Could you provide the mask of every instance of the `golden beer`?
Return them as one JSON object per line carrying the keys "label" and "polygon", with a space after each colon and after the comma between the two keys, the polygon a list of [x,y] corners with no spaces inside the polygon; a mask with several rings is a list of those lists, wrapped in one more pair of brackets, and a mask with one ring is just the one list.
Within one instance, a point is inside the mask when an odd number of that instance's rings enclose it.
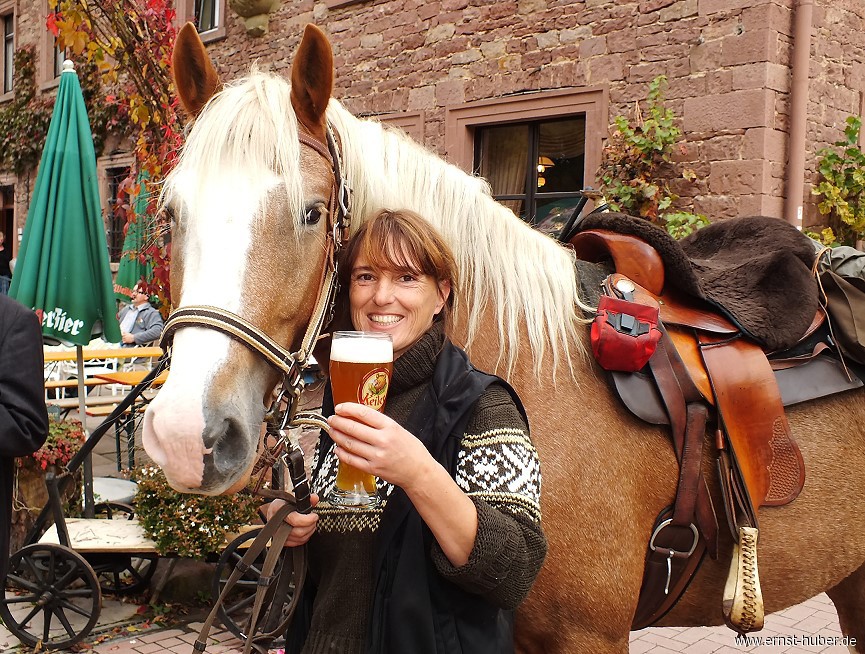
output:
{"label": "golden beer", "polygon": [[[333,337],[329,372],[334,405],[349,402],[364,404],[381,412],[384,408],[392,370],[392,344],[390,335],[364,332],[334,332]],[[340,461],[334,490],[327,498],[331,504],[347,507],[367,507],[379,505],[375,476]]]}

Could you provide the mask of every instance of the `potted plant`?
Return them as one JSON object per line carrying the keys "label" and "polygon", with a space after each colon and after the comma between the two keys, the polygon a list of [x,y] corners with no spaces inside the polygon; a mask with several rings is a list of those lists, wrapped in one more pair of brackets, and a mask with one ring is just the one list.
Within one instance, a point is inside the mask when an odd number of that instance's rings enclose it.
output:
{"label": "potted plant", "polygon": [[[47,503],[48,495],[44,479],[45,473],[49,471],[58,474],[72,459],[86,440],[86,433],[81,422],[75,419],[60,420],[49,414],[48,434],[45,442],[41,448],[31,455],[17,458],[15,468],[15,484],[13,488],[13,512],[11,536],[11,551],[18,549],[23,545],[24,536],[29,530],[38,514]],[[80,493],[80,484],[76,483],[70,485],[63,499],[68,507],[76,504]]]}
{"label": "potted plant", "polygon": [[862,249],[865,236],[865,153],[859,143],[859,137],[862,121],[858,116],[848,116],[843,139],[835,142],[832,147],[823,148],[818,153],[817,170],[820,176],[820,180],[811,193],[819,198],[818,209],[821,214],[828,217],[828,225],[817,233],[811,235],[827,245],[850,245]]}

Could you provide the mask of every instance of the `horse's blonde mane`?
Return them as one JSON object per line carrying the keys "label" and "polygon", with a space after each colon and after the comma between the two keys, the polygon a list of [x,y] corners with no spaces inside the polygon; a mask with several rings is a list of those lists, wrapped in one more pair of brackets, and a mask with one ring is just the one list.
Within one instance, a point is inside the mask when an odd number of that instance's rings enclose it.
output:
{"label": "horse's blonde mane", "polygon": [[[296,119],[290,98],[290,87],[281,77],[260,71],[253,65],[250,74],[227,85],[208,102],[193,122],[175,167],[167,177],[161,196],[162,201],[181,185],[187,186],[185,194],[191,218],[201,217],[197,207],[212,189],[212,181],[226,175],[226,166],[249,179],[261,178],[275,173],[282,178],[282,185],[293,219],[300,222],[304,203],[300,165],[300,146]],[[195,171],[192,192],[190,192],[188,171]]]}
{"label": "horse's blonde mane", "polygon": [[[376,121],[355,118],[335,100],[331,100],[327,114],[342,144],[344,174],[352,188],[353,230],[383,208],[415,210],[436,226],[454,251],[460,275],[461,292],[455,300],[455,319],[467,315],[467,347],[477,336],[484,311],[491,308],[499,326],[499,362],[511,373],[519,350],[522,327],[526,331],[538,374],[546,355],[551,353],[554,367],[564,358],[570,366],[570,355],[584,353],[576,330],[582,320],[576,309],[579,304],[573,252],[533,229],[492,198],[487,183],[450,165],[399,131],[386,128]],[[303,202],[297,121],[290,100],[290,86],[283,78],[253,68],[250,74],[226,86],[208,102],[193,124],[175,168],[167,177],[162,195],[162,201],[183,183],[190,217],[197,217],[196,207],[210,190],[207,182],[225,174],[224,166],[233,166],[245,175],[281,174],[289,209],[297,221],[302,215]],[[194,171],[194,189],[189,193],[187,171]]]}
{"label": "horse's blonde mane", "polygon": [[491,307],[497,319],[501,347],[499,359],[511,373],[519,350],[521,327],[525,327],[538,373],[547,352],[552,354],[554,368],[563,357],[570,365],[570,354],[584,354],[576,330],[582,319],[576,309],[579,302],[573,253],[538,231],[531,228],[511,211],[492,199],[488,185],[483,179],[471,176],[425,149],[400,131],[389,129],[375,120],[361,120],[352,115],[335,100],[331,100],[327,116],[341,136],[345,174],[353,188],[353,229],[383,208],[409,208],[423,216],[438,228],[453,250],[457,261],[462,289],[455,306],[457,321],[463,311],[467,313],[468,347],[477,335],[484,310]]}

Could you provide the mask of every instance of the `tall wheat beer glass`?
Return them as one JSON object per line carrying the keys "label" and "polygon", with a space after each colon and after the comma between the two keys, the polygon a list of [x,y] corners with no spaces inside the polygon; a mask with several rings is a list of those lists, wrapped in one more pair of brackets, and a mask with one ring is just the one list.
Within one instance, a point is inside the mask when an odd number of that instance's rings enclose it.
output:
{"label": "tall wheat beer glass", "polygon": [[[338,331],[333,333],[330,361],[330,377],[334,406],[344,402],[354,402],[364,404],[379,411],[383,411],[392,372],[393,350],[390,334],[350,331]],[[376,477],[340,461],[334,489],[326,499],[334,506],[359,508],[376,506],[381,502],[376,490]]]}

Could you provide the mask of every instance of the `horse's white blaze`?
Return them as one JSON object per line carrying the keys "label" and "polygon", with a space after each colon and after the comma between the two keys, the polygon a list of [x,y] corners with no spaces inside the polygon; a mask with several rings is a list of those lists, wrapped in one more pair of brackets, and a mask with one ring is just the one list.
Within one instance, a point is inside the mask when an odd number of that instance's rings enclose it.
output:
{"label": "horse's white blaze", "polygon": [[169,379],[148,408],[143,426],[142,443],[148,455],[162,468],[173,485],[193,489],[201,486],[204,469],[204,455],[209,453],[202,438],[205,425],[203,394],[209,380],[227,356],[229,338],[216,331],[198,328],[186,328],[176,333]]}
{"label": "horse's white blaze", "polygon": [[[254,232],[254,223],[269,193],[279,182],[274,175],[249,176],[249,172],[234,169],[211,180],[213,192],[208,195],[183,194],[183,189],[199,187],[191,170],[179,175],[176,188],[180,205],[191,213],[186,227],[182,295],[178,306],[202,305],[215,306],[240,314],[243,303],[243,281],[246,275],[246,263]],[[230,339],[222,333],[207,329],[185,328],[176,332],[169,378],[156,399],[152,402],[144,424],[143,443],[148,454],[164,471],[173,484],[191,489],[201,486],[204,469],[204,455],[210,452],[202,441],[205,425],[203,398],[212,378],[227,358]]]}
{"label": "horse's white blaze", "polygon": [[248,253],[252,242],[256,218],[262,210],[269,193],[280,182],[273,174],[251,176],[248,171],[229,169],[211,181],[211,194],[197,195],[183,190],[198,188],[201,180],[195,179],[192,170],[178,176],[176,187],[181,204],[189,210],[184,257],[184,277],[182,283],[182,295],[178,307],[193,305],[207,305],[216,306],[238,314],[243,301],[242,281],[245,279]]}

